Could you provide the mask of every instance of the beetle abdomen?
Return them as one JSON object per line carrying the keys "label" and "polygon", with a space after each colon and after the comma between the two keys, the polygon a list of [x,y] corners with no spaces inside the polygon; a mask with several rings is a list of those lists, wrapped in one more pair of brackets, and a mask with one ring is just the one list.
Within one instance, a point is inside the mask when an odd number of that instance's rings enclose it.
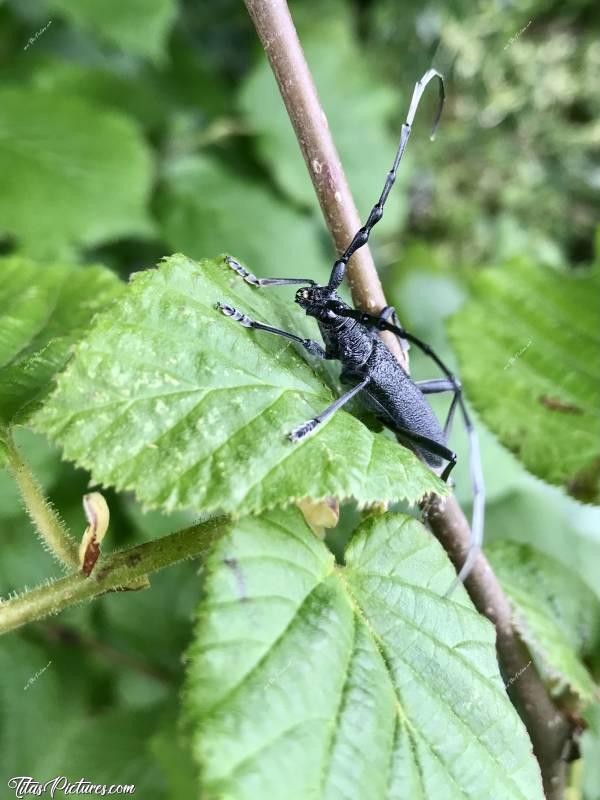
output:
{"label": "beetle abdomen", "polygon": [[[371,380],[363,393],[365,404],[372,410],[385,426],[395,432],[400,442],[415,447],[402,438],[402,428],[430,439],[441,445],[446,444],[444,435],[440,425],[425,397],[384,344],[378,342],[366,365]],[[440,466],[443,462],[442,458],[418,446],[417,450],[429,466]]]}

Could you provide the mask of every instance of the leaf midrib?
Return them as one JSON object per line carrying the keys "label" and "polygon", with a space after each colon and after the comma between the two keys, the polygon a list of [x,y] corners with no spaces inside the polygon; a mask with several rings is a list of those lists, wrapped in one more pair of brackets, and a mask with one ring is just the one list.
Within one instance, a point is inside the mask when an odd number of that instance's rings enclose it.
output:
{"label": "leaf midrib", "polygon": [[[384,664],[392,690],[397,700],[397,710],[402,709],[402,717],[406,722],[407,726],[424,742],[427,748],[443,767],[444,771],[464,796],[468,797],[464,791],[457,782],[449,767],[433,749],[430,742],[422,736],[402,708],[400,696],[391,676],[390,660],[383,640],[371,625],[369,620],[346,581],[344,581],[353,606],[362,619]],[[499,771],[511,783],[518,794],[524,800],[528,800],[514,781],[511,774],[506,771],[493,752],[486,747],[480,738],[455,711],[450,705],[445,706],[460,726],[466,730],[474,742],[478,743],[482,751]],[[402,663],[409,669],[415,679],[427,692],[431,696],[431,689],[409,662],[402,658]],[[494,690],[499,688],[490,682],[488,678],[480,674],[469,665],[471,672],[480,677]],[[428,637],[436,641],[428,632]],[[464,660],[461,654],[459,659]],[[391,610],[386,605],[386,610]]]}

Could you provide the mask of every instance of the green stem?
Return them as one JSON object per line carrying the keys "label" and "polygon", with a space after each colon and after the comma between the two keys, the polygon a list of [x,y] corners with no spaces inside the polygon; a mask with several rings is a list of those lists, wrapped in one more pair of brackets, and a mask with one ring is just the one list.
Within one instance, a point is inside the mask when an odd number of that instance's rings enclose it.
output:
{"label": "green stem", "polygon": [[70,568],[79,569],[79,563],[77,545],[68,532],[58,514],[44,495],[42,488],[26,463],[13,440],[12,435],[7,433],[5,440],[9,466],[19,489],[25,508],[33,523],[40,537],[49,550],[65,565]]}
{"label": "green stem", "polygon": [[97,567],[88,578],[78,572],[40,586],[19,596],[0,604],[0,633],[5,633],[28,623],[52,614],[56,614],[68,607],[108,592],[130,587],[136,580],[144,578],[148,574],[187,558],[197,557],[209,551],[213,543],[228,530],[229,521],[222,517],[185,529],[162,538],[109,555]]}

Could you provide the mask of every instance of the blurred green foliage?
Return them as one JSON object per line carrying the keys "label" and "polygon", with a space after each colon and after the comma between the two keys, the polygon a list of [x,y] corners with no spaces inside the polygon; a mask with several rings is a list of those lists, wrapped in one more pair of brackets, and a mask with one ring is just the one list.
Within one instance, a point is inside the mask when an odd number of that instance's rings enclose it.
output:
{"label": "blurred green foliage", "polygon": [[[229,250],[247,261],[257,273],[326,275],[333,253],[275,87],[241,0],[161,0],[126,2],[91,0],[9,0],[0,5],[0,171],[0,253],[36,256],[43,271],[49,259],[106,265],[124,277],[179,249],[194,259]],[[593,260],[600,194],[600,30],[596,0],[490,0],[417,3],[392,0],[297,0],[291,4],[361,214],[376,199],[389,164],[414,82],[431,63],[448,73],[448,103],[435,144],[427,141],[433,100],[421,109],[394,194],[372,246],[391,301],[398,307],[402,321],[453,361],[443,324],[469,294],[475,272],[517,255],[550,267],[581,270]],[[191,635],[190,622],[201,591],[196,567],[187,563],[157,576],[148,592],[115,594],[1,640],[0,647],[0,781],[14,774],[72,774],[73,766],[98,782],[137,782],[146,799],[194,797],[194,773],[173,712],[183,674],[181,654]],[[483,461],[489,490],[488,539],[527,543],[575,573],[600,598],[600,515],[531,477],[482,425]],[[8,475],[0,474],[0,593],[4,597],[61,572],[35,540]],[[73,532],[84,529],[80,501],[90,477],[66,464],[42,438],[20,431],[18,442]],[[150,539],[189,522],[190,515],[142,514],[131,497],[108,492],[113,547]],[[584,739],[584,772],[574,776],[574,797],[597,800],[598,708],[586,711],[592,724]],[[469,486],[465,458],[456,471],[458,497],[468,506]],[[585,655],[585,667],[598,679],[600,651]],[[432,375],[430,366],[415,356],[412,369],[419,378]],[[466,453],[466,443],[457,430],[455,448]]]}
{"label": "blurred green foliage", "polygon": [[[194,192],[193,209],[184,191],[172,185],[199,181],[195,159],[200,158],[226,192],[257,190],[249,205],[257,216],[245,234],[236,235],[241,216],[215,224],[215,234],[230,234],[236,242],[261,238],[267,249],[294,228],[303,230],[309,268],[329,252],[316,228],[300,217],[319,219],[312,190],[266,61],[261,59],[242,4],[233,0],[181,4],[166,0],[143,4],[144,25],[135,24],[141,12],[134,3],[48,1],[3,4],[1,11],[0,55],[5,67],[0,136],[0,159],[6,179],[0,209],[6,249],[24,247],[43,257],[73,251],[88,259],[98,247],[125,271],[183,242],[193,258],[212,254],[210,226],[200,224],[219,207],[219,194],[210,183]],[[594,2],[573,2],[553,8],[536,0],[504,2],[410,4],[401,11],[394,1],[305,0],[291,6],[361,213],[366,211],[387,168],[413,82],[431,62],[449,75],[449,100],[435,145],[425,137],[427,108],[422,113],[375,249],[382,265],[393,264],[416,241],[424,241],[451,266],[497,263],[512,255],[530,255],[537,261],[571,265],[591,260],[600,188],[600,101],[595,90],[600,64],[600,45],[593,21]],[[196,234],[186,215],[186,208],[199,220]],[[256,245],[241,257],[256,257]]]}

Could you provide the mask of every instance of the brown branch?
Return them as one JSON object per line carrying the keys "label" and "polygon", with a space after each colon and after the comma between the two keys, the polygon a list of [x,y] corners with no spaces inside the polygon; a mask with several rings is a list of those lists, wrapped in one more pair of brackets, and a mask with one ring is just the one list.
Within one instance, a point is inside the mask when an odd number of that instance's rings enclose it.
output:
{"label": "brown branch", "polygon": [[[554,704],[531,658],[529,651],[513,625],[512,609],[486,557],[480,553],[465,584],[471,598],[478,610],[492,621],[496,628],[496,644],[499,661],[506,683],[508,693],[528,729],[534,751],[541,768],[547,800],[559,800],[564,797],[567,761],[570,755],[576,725],[568,715]],[[469,526],[454,496],[445,499],[430,495],[422,506],[427,520],[458,570],[464,562],[469,544]]]}
{"label": "brown branch", "polygon": [[[361,224],[307,64],[285,0],[244,0],[266,52],[295,132],[329,230],[338,252],[342,252]],[[555,706],[532,662],[526,647],[513,626],[510,605],[487,560],[481,554],[465,585],[476,607],[494,623],[497,633],[497,648],[500,665],[507,680],[509,694],[527,726],[541,768],[547,800],[557,800],[563,796],[566,769],[565,754],[573,733],[573,727],[566,715]],[[428,497],[422,505],[425,519],[458,568],[464,563],[470,532],[468,523],[455,498]],[[367,247],[362,247],[350,260],[348,274],[353,301],[357,307],[374,313],[384,307],[386,302],[376,269]],[[392,349],[407,369],[407,361],[394,339]]]}

